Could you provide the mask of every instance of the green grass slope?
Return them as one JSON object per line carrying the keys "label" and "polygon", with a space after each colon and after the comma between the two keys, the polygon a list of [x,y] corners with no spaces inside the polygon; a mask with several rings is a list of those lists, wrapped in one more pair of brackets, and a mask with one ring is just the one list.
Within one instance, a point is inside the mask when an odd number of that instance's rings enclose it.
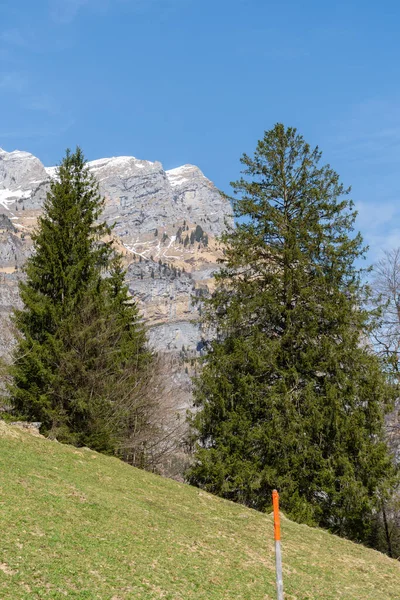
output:
{"label": "green grass slope", "polygon": [[[271,516],[261,514],[201,492],[197,489],[134,469],[116,459],[105,457],[85,449],[79,450],[40,438],[0,423],[0,599],[83,599],[122,600],[130,599],[213,600],[266,600],[275,598],[273,529]],[[282,524],[285,600],[319,599],[379,600],[400,598],[400,564],[378,553],[338,538],[320,530],[301,526],[284,519]]]}

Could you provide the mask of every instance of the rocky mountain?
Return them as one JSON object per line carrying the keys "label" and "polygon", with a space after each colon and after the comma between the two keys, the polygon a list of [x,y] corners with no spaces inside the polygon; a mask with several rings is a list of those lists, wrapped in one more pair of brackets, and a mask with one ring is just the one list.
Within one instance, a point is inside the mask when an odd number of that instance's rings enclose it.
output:
{"label": "rocky mountain", "polygon": [[[115,224],[113,232],[118,247],[124,255],[128,269],[127,277],[131,293],[138,301],[143,315],[149,327],[149,339],[154,348],[165,354],[186,356],[195,355],[201,350],[201,336],[197,322],[199,312],[194,298],[208,292],[213,272],[218,268],[217,261],[221,254],[216,238],[233,219],[230,204],[196,166],[188,165],[165,171],[160,163],[123,156],[96,160],[89,163],[89,167],[99,182],[101,192],[106,198],[104,217],[109,224]],[[18,279],[22,277],[21,268],[32,247],[31,235],[41,211],[51,179],[56,177],[56,167],[45,167],[39,159],[28,153],[19,151],[9,152],[0,149],[0,326],[2,330],[0,354],[7,356],[12,348],[13,334],[9,318],[12,307],[18,304]],[[172,375],[189,389],[189,377],[182,383],[182,366],[172,370]]]}

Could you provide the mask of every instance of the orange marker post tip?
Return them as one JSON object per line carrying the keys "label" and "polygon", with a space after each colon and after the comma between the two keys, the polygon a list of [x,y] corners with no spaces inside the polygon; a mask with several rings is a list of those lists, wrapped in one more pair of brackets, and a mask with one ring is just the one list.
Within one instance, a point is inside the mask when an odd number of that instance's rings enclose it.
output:
{"label": "orange marker post tip", "polygon": [[275,541],[280,541],[280,525],[279,502],[279,494],[277,490],[273,490],[272,495],[273,503],[274,523],[274,527]]}

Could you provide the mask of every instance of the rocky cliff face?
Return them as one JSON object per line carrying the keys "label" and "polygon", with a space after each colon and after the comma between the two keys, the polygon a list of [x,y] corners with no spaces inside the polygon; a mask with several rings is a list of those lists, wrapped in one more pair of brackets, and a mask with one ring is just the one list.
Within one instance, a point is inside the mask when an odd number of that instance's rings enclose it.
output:
{"label": "rocky cliff face", "polygon": [[[186,165],[166,172],[160,163],[141,160],[131,157],[117,157],[96,160],[89,163],[89,167],[99,182],[101,192],[106,198],[104,217],[109,224],[115,224],[114,233],[119,250],[124,254],[128,269],[127,278],[132,295],[137,299],[149,329],[149,338],[154,348],[163,353],[196,355],[201,349],[201,336],[197,322],[198,316],[195,297],[207,292],[221,252],[215,239],[233,219],[229,203],[195,165]],[[56,176],[56,169],[52,167],[45,168],[38,158],[26,152],[0,150],[0,326],[2,330],[0,354],[6,355],[11,351],[13,335],[8,317],[13,306],[18,305],[18,279],[22,276],[20,270],[31,250],[31,234],[42,208],[51,179]]]}

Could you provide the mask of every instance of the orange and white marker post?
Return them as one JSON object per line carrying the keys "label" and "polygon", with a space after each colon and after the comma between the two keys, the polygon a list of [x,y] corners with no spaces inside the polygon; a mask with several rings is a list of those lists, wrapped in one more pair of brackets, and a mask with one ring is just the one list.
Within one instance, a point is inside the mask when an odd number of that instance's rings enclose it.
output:
{"label": "orange and white marker post", "polygon": [[277,600],[284,600],[283,589],[282,562],[281,547],[280,538],[281,540],[280,531],[280,525],[279,502],[279,495],[277,490],[273,490],[272,495],[273,504],[274,524],[275,551],[276,563],[276,576],[277,596]]}

